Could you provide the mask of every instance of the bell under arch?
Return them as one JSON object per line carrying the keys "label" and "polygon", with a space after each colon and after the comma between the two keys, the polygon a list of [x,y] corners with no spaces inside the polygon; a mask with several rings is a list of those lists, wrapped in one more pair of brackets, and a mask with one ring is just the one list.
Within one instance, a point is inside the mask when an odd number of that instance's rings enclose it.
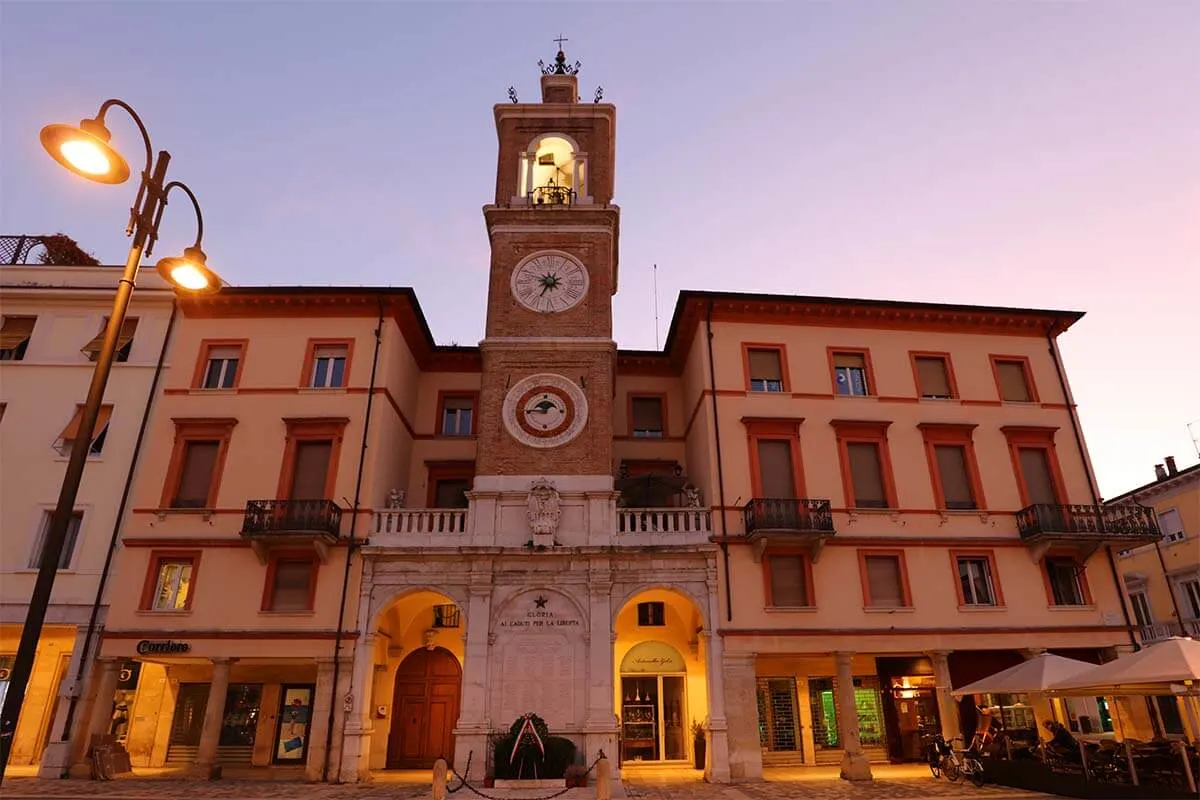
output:
{"label": "bell under arch", "polygon": [[519,196],[527,204],[539,206],[565,206],[590,203],[591,199],[587,190],[587,156],[570,136],[560,133],[546,133],[535,138],[521,154],[518,179]]}

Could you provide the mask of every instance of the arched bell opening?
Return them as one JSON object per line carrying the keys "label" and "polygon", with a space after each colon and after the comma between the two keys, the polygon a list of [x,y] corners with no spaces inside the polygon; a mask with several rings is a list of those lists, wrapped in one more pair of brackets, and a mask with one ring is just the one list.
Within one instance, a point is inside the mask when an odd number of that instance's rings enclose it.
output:
{"label": "arched bell opening", "polygon": [[534,140],[521,155],[520,172],[518,177],[520,198],[530,205],[541,206],[565,206],[591,202],[587,189],[587,157],[573,140],[565,134],[544,134]]}

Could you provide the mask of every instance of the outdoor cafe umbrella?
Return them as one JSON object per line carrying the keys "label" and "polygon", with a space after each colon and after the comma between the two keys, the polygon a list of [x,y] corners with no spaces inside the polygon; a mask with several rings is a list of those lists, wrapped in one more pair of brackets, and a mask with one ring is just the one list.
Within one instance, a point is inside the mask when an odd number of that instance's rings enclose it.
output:
{"label": "outdoor cafe umbrella", "polygon": [[1130,655],[1122,657],[1079,674],[1066,677],[1049,687],[1055,693],[1097,695],[1160,694],[1170,690],[1171,685],[1187,685],[1190,681],[1193,694],[1200,688],[1196,685],[1200,680],[1200,641],[1189,638],[1171,637]]}
{"label": "outdoor cafe umbrella", "polygon": [[1048,653],[1041,653],[1033,658],[962,687],[953,690],[952,694],[959,697],[971,694],[1020,694],[1044,692],[1052,685],[1093,668],[1093,664]]}

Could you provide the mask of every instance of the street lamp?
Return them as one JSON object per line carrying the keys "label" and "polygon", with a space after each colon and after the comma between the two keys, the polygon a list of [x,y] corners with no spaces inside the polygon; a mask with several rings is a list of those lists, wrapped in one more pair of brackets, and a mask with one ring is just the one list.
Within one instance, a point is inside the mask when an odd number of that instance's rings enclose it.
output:
{"label": "street lamp", "polygon": [[[6,769],[66,537],[122,326],[129,306],[142,256],[151,255],[170,190],[178,188],[188,195],[197,216],[197,235],[194,245],[186,249],[182,257],[162,259],[155,268],[178,291],[192,294],[218,292],[221,279],[208,267],[201,245],[203,222],[197,198],[187,186],[177,181],[165,182],[170,153],[160,150],[155,160],[148,131],[135,111],[120,99],[105,100],[95,118],[82,120],[78,127],[57,123],[43,128],[39,137],[46,151],[63,166],[90,181],[120,185],[132,174],[127,161],[109,143],[111,136],[103,121],[107,112],[114,105],[126,111],[139,128],[145,148],[145,162],[126,232],[133,238],[96,361],[79,428],[73,443],[56,508],[46,533],[39,568],[0,717],[0,783]],[[84,641],[80,659],[81,673],[88,656],[90,636]],[[74,701],[68,711],[64,739],[69,738]]]}

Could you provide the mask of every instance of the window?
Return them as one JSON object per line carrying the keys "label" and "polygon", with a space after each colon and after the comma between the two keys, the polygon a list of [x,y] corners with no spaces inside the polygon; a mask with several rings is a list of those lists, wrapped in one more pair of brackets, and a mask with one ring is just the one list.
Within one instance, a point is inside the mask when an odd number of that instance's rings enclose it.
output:
{"label": "window", "polygon": [[346,386],[346,370],[349,357],[349,344],[326,344],[310,343],[310,360],[311,368],[307,385],[312,388],[339,388]]}
{"label": "window", "polygon": [[[77,543],[83,516],[83,511],[74,511],[68,524],[67,530],[57,568],[59,570],[65,570],[70,568],[75,548]],[[28,569],[39,569],[47,537],[54,513],[51,509],[43,512],[42,522],[31,553],[28,564]]]}
{"label": "window", "polygon": [[833,351],[831,355],[833,364],[835,388],[836,394],[846,396],[866,396],[872,393],[869,378],[866,352],[839,352]]}
{"label": "window", "polygon": [[1018,485],[1021,501],[1024,506],[1038,504],[1057,505],[1066,501],[1054,448],[1056,428],[1040,427],[1005,426],[1001,429],[1007,439],[1018,480]]}
{"label": "window", "polygon": [[[138,324],[138,319],[126,317],[123,321],[118,338],[114,361],[118,363],[127,362],[131,353],[132,345]],[[106,317],[103,321],[99,333],[80,350],[92,361],[97,361],[103,346],[104,334],[110,318]]]}
{"label": "window", "polygon": [[267,589],[268,593],[263,610],[274,611],[312,611],[316,577],[316,562],[310,557],[281,557],[272,560],[267,579]]}
{"label": "window", "polygon": [[1037,504],[1045,504],[1054,505],[1058,504],[1058,498],[1054,486],[1048,454],[1046,448],[1029,448],[1023,447],[1018,450],[1020,467],[1025,490],[1030,505]]}
{"label": "window", "polygon": [[433,607],[434,616],[433,623],[433,628],[459,628],[461,623],[461,616],[460,611],[457,605],[452,604],[440,604]]}
{"label": "window", "polygon": [[812,607],[811,578],[809,560],[804,554],[773,553],[767,555],[764,559],[767,569],[767,597],[769,605],[773,607]]}
{"label": "window", "polygon": [[18,361],[23,360],[36,322],[36,317],[5,316],[0,331],[0,361]]}
{"label": "window", "polygon": [[1159,526],[1165,542],[1171,543],[1184,541],[1187,537],[1178,509],[1172,508],[1158,513]]}
{"label": "window", "polygon": [[216,465],[221,447],[221,441],[192,440],[184,444],[182,468],[178,487],[170,504],[172,508],[202,508],[209,507],[209,498],[213,487]]}
{"label": "window", "polygon": [[913,364],[918,393],[922,398],[933,399],[949,399],[955,397],[956,393],[951,376],[948,356],[941,354],[913,354]]}
{"label": "window", "polygon": [[1129,598],[1134,611],[1137,626],[1147,626],[1152,624],[1152,617],[1146,593],[1143,591],[1129,592]]}
{"label": "window", "polygon": [[959,583],[959,603],[964,606],[996,606],[1000,605],[993,575],[992,559],[990,554],[970,555],[959,555],[955,557]]}
{"label": "window", "polygon": [[426,483],[427,491],[425,503],[427,508],[462,509],[468,508],[469,502],[467,495],[473,484],[475,466],[473,461],[427,461],[426,465],[428,470]]}
{"label": "window", "polygon": [[783,349],[777,347],[769,348],[746,347],[746,353],[749,387],[751,392],[763,392],[780,393],[785,391],[785,385],[783,367]]}
{"label": "window", "polygon": [[630,398],[630,411],[632,434],[635,438],[662,438],[665,434],[663,400],[660,396],[643,396]]}
{"label": "window", "polygon": [[892,508],[897,507],[890,460],[886,445],[886,432],[891,423],[856,420],[831,420],[838,437],[843,483],[847,504],[855,508]]}
{"label": "window", "polygon": [[790,440],[756,439],[757,466],[760,478],[761,497],[771,499],[792,499],[797,496],[795,474],[792,456],[792,445]]}
{"label": "window", "polygon": [[[83,405],[78,405],[71,420],[61,433],[54,446],[61,456],[68,456],[79,433],[82,423]],[[92,441],[89,450],[89,455],[101,455],[106,439],[113,407],[112,405],[103,405],[100,409],[93,431]]]}
{"label": "window", "polygon": [[1088,600],[1083,579],[1084,567],[1073,558],[1061,557],[1046,557],[1044,563],[1046,576],[1049,586],[1052,605],[1059,606],[1073,606],[1086,605]]}
{"label": "window", "polygon": [[188,509],[209,509],[215,506],[221,473],[236,421],[232,418],[207,418],[199,419],[175,418],[175,442],[159,508]]}
{"label": "window", "polygon": [[1179,580],[1177,584],[1181,610],[1189,620],[1200,620],[1200,578],[1189,578],[1187,579]]}
{"label": "window", "polygon": [[447,436],[470,436],[473,432],[473,426],[475,402],[475,395],[455,396],[451,395],[442,397],[441,408],[440,434]]}
{"label": "window", "polygon": [[1037,398],[1029,374],[1029,361],[1023,357],[993,357],[992,362],[999,393],[1001,400],[1008,402],[1036,402]]}
{"label": "window", "polygon": [[470,489],[472,480],[464,478],[438,479],[435,484],[435,499],[433,508],[466,508],[470,505],[466,494]]}
{"label": "window", "polygon": [[243,352],[243,347],[239,345],[208,345],[203,374],[199,387],[206,389],[228,389],[235,388],[237,384],[238,372]]}
{"label": "window", "polygon": [[333,444],[332,440],[299,440],[294,443],[291,482],[287,499],[296,500],[317,500],[328,499],[328,482]]}
{"label": "window", "polygon": [[637,606],[638,625],[642,627],[658,627],[665,626],[665,605],[662,601],[640,602]]}
{"label": "window", "polygon": [[191,604],[191,591],[193,575],[195,568],[195,557],[161,557],[157,559],[156,581],[151,606],[152,611],[178,611],[190,609]]}
{"label": "window", "polygon": [[902,553],[860,552],[860,566],[864,597],[864,603],[867,607],[886,608],[898,608],[911,606],[907,584]]}
{"label": "window", "polygon": [[973,509],[977,507],[968,471],[966,449],[963,445],[934,445],[934,451],[944,506],[948,509]]}

